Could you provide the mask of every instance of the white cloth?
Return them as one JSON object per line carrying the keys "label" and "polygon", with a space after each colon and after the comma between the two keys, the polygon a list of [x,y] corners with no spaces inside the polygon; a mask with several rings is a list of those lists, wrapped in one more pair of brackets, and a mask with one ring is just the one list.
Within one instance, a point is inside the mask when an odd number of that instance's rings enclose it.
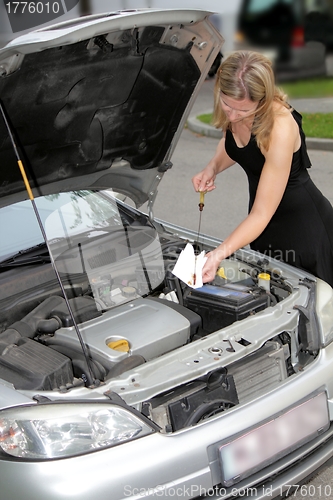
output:
{"label": "white cloth", "polygon": [[192,288],[199,288],[203,286],[202,277],[202,270],[207,259],[203,250],[199,255],[195,255],[194,249],[192,244],[188,243],[184,249],[180,254],[172,272],[176,276],[182,281]]}

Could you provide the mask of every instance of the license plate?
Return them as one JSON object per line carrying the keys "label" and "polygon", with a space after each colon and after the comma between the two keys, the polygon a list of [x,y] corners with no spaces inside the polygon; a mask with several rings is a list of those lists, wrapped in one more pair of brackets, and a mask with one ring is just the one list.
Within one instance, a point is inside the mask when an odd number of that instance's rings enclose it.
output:
{"label": "license plate", "polygon": [[326,394],[322,392],[305,401],[301,402],[296,406],[291,408],[282,414],[260,424],[256,427],[232,439],[219,447],[219,455],[221,463],[223,476],[223,485],[231,486],[289,453],[327,430],[329,426],[329,418]]}

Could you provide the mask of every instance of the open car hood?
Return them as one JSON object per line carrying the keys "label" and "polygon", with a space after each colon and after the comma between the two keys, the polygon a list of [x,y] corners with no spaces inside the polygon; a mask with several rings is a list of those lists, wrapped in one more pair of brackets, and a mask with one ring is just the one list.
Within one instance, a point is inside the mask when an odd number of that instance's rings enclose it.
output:
{"label": "open car hood", "polygon": [[[112,187],[131,197],[139,206],[154,196],[157,185],[164,171],[170,167],[170,158],[199,89],[224,40],[208,20],[209,12],[188,10],[140,10],[85,17],[29,33],[12,41],[0,51],[0,97],[14,134],[21,158],[35,196],[73,189]],[[0,119],[0,206],[27,198],[21,175],[3,118]]]}

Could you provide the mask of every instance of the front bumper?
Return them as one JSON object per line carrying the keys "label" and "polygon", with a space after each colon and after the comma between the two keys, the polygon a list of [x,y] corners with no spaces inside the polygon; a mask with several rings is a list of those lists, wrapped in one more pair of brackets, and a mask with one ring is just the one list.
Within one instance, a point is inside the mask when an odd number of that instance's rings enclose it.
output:
{"label": "front bumper", "polygon": [[[67,459],[37,462],[2,460],[0,464],[1,498],[8,500],[23,498],[27,500],[63,500],[67,498],[73,500],[90,500],[95,497],[104,500],[155,498],[242,498],[246,497],[258,499],[273,498],[282,494],[291,486],[299,483],[323,465],[333,454],[333,427],[307,444],[230,488],[216,486],[220,482],[216,463],[209,460],[209,449],[228,435],[243,431],[316,391],[324,388],[329,396],[329,389],[330,371],[329,354],[333,349],[330,344],[309,369],[257,400],[227,412],[211,420],[191,428],[187,428],[172,435],[155,434],[105,450]],[[332,414],[333,400],[327,400]]]}

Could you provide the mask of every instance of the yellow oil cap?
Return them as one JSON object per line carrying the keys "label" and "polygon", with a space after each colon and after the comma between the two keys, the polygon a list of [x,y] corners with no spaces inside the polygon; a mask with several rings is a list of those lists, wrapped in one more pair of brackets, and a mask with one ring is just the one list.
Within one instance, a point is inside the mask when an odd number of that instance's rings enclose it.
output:
{"label": "yellow oil cap", "polygon": [[108,343],[107,344],[108,347],[114,350],[122,352],[129,352],[130,348],[128,341],[124,339],[119,339],[121,340],[112,341]]}

